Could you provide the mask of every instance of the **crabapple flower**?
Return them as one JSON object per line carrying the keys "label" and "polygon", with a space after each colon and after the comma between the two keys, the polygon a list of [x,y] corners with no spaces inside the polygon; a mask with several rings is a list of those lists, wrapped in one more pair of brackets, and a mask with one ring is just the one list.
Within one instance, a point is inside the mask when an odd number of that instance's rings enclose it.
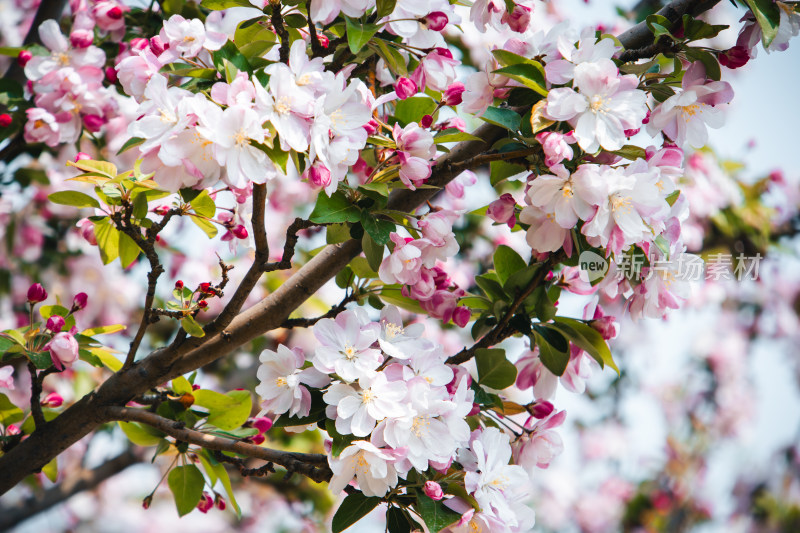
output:
{"label": "crabapple flower", "polygon": [[50,83],[50,74],[68,67],[76,71],[82,71],[82,76],[97,72],[102,80],[102,69],[106,59],[105,54],[100,48],[93,46],[81,48],[72,48],[68,40],[61,32],[58,23],[54,20],[50,19],[43,22],[39,28],[39,34],[41,41],[51,52],[49,56],[33,56],[25,65],[25,74],[28,79],[34,81],[41,80],[46,83]]}
{"label": "crabapple flower", "polygon": [[417,124],[412,122],[402,128],[396,123],[393,129],[393,133],[397,146],[397,154],[400,161],[400,177],[404,184],[412,190],[416,190],[415,183],[424,182],[431,174],[431,165],[429,161],[437,154],[432,135]]}
{"label": "crabapple flower", "polygon": [[286,148],[291,148],[299,152],[307,150],[310,128],[309,117],[313,115],[314,101],[314,94],[309,88],[296,85],[294,75],[286,65],[276,63],[270,74],[270,82],[268,88],[264,89],[258,81],[254,81],[257,107],[262,119],[270,121],[274,126]]}
{"label": "crabapple flower", "polygon": [[9,366],[0,367],[0,388],[4,388],[10,390],[15,390],[15,384],[13,376],[14,370],[13,366],[9,365]]}
{"label": "crabapple flower", "polygon": [[411,79],[415,82],[419,90],[423,90],[427,87],[437,91],[445,91],[451,83],[452,84],[456,77],[455,67],[461,63],[454,59],[451,52],[446,48],[437,48],[422,59],[419,65],[411,75]]}
{"label": "crabapple flower", "polygon": [[610,151],[619,150],[626,141],[625,131],[639,128],[647,112],[646,93],[637,89],[639,79],[634,75],[620,75],[616,66],[609,58],[594,62],[584,62],[575,67],[574,85],[579,91],[566,87],[553,89],[548,93],[546,109],[547,116],[553,120],[568,121],[576,127],[574,134],[580,147],[586,152],[594,153],[601,147]]}
{"label": "crabapple flower", "polygon": [[27,142],[32,143],[43,142],[49,146],[54,147],[59,144],[61,136],[59,129],[59,122],[56,117],[44,109],[36,107],[26,110],[27,120],[24,129],[24,137]]}
{"label": "crabapple flower", "polygon": [[176,87],[167,87],[167,78],[158,74],[149,80],[144,92],[145,101],[140,105],[137,112],[140,118],[128,126],[128,133],[132,136],[146,139],[140,146],[140,152],[146,153],[160,146],[173,135],[178,133],[186,127],[190,121],[189,114],[194,110],[189,107],[194,95],[189,91]]}
{"label": "crabapple flower", "polygon": [[661,132],[683,148],[687,145],[698,148],[704,147],[708,139],[707,127],[720,128],[724,123],[724,118],[717,106],[729,103],[733,97],[733,90],[727,82],[706,80],[705,66],[699,60],[690,66],[685,73],[682,82],[682,91],[668,98],[651,113],[647,128],[649,134],[656,135]]}
{"label": "crabapple flower", "polygon": [[58,370],[62,370],[66,367],[70,366],[78,359],[79,353],[79,345],[75,338],[69,332],[59,332],[44,346],[44,349],[49,351],[53,363]]}
{"label": "crabapple flower", "polygon": [[420,281],[421,276],[420,271],[422,264],[422,251],[418,242],[411,239],[407,239],[396,233],[391,233],[390,238],[395,243],[395,247],[390,255],[384,258],[379,268],[379,278],[385,283],[399,283],[405,285],[413,285]]}
{"label": "crabapple flower", "polygon": [[424,330],[424,325],[419,323],[404,326],[399,310],[394,306],[386,306],[381,310],[380,321],[381,330],[378,340],[380,347],[386,355],[401,360],[412,358],[415,354],[426,353],[434,348],[434,344],[430,341],[421,337]]}
{"label": "crabapple flower", "polygon": [[665,317],[669,309],[678,309],[682,302],[689,298],[691,291],[687,275],[690,270],[683,265],[694,264],[702,264],[702,259],[696,255],[683,252],[672,254],[669,260],[662,259],[654,259],[650,266],[642,269],[643,282],[635,287],[630,302],[629,310],[632,318],[636,320],[642,317],[655,318],[661,318]]}
{"label": "crabapple flower", "polygon": [[516,221],[516,213],[515,215],[516,202],[512,195],[508,193],[505,193],[488,205],[486,214],[489,218],[498,223],[502,224],[506,224],[511,228],[515,227]]}
{"label": "crabapple flower", "polygon": [[553,428],[560,426],[566,418],[566,411],[560,411],[535,422],[530,428],[526,425],[526,429],[533,429],[530,433],[525,434],[512,444],[514,463],[525,469],[529,474],[533,474],[536,467],[546,469],[552,460],[563,452],[564,447],[562,438]]}
{"label": "crabapple flower", "polygon": [[573,131],[566,134],[558,132],[549,131],[537,134],[535,138],[542,146],[545,156],[545,164],[549,167],[553,167],[566,159],[571,161],[574,154],[570,145],[576,142]]}
{"label": "crabapple flower", "polygon": [[526,233],[526,241],[533,250],[539,253],[554,252],[571,242],[571,237],[569,231],[558,224],[555,220],[555,216],[538,207],[528,205],[520,212],[519,221],[530,226]]}
{"label": "crabapple flower", "polygon": [[162,42],[168,46],[159,56],[159,60],[164,63],[168,63],[180,58],[194,58],[204,49],[211,51],[219,50],[227,40],[227,36],[218,32],[207,31],[201,19],[186,19],[180,15],[174,15],[163,22],[163,27],[159,35]]}
{"label": "crabapple flower", "polygon": [[313,330],[314,335],[321,344],[316,350],[313,360],[314,367],[326,374],[334,372],[346,382],[352,382],[364,377],[372,376],[383,360],[380,350],[370,347],[378,339],[380,326],[369,321],[365,311],[359,308],[342,312],[333,319],[324,319],[315,324]]}
{"label": "crabapple flower", "polygon": [[558,165],[551,168],[555,175],[548,175],[538,176],[530,185],[526,198],[530,205],[541,208],[546,212],[553,215],[553,219],[561,228],[570,229],[576,225],[579,219],[588,220],[594,213],[594,209],[583,196],[587,195],[566,168],[562,165]]}
{"label": "crabapple flower", "polygon": [[404,381],[387,381],[386,374],[379,372],[370,378],[359,378],[359,391],[349,385],[342,383],[333,383],[323,396],[324,401],[329,404],[330,418],[335,418],[336,430],[341,434],[352,434],[358,437],[367,437],[375,427],[376,423],[388,417],[397,417],[405,414],[405,408],[402,403],[408,391]]}
{"label": "crabapple flower", "polygon": [[574,78],[576,66],[585,63],[598,62],[604,60],[610,60],[619,49],[612,39],[606,38],[597,41],[593,30],[587,29],[582,34],[576,47],[570,32],[560,34],[556,37],[557,49],[563,59],[548,61],[545,67],[545,73],[547,80],[551,83],[561,85],[569,83]]}
{"label": "crabapple flower", "polygon": [[262,399],[261,404],[262,408],[271,413],[279,415],[288,412],[289,416],[307,416],[310,410],[311,402],[311,396],[306,385],[316,388],[322,388],[330,382],[330,378],[313,368],[302,368],[306,358],[299,349],[291,350],[283,345],[279,345],[277,351],[264,350],[259,357],[261,364],[257,371],[257,376],[260,382],[255,391]]}
{"label": "crabapple flower", "polygon": [[426,481],[423,487],[424,494],[434,500],[438,501],[442,499],[444,495],[442,488],[440,484],[433,481]]}
{"label": "crabapple flower", "polygon": [[327,24],[333,21],[337,16],[341,12],[350,17],[358,18],[362,16],[370,6],[375,4],[373,0],[326,0],[313,2],[310,8],[310,16],[313,21],[318,23]]}
{"label": "crabapple flower", "polygon": [[329,457],[329,464],[333,475],[329,483],[329,489],[335,494],[339,494],[355,477],[361,490],[366,497],[383,497],[389,490],[397,485],[398,481],[397,472],[394,465],[396,455],[390,451],[381,449],[367,441],[355,441],[349,446],[337,457]]}

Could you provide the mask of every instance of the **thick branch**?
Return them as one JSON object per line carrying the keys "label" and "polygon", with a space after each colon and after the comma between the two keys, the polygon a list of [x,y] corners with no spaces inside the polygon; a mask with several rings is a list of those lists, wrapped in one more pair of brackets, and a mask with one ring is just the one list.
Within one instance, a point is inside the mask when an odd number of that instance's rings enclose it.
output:
{"label": "thick branch", "polygon": [[194,444],[210,450],[226,451],[270,462],[285,467],[288,472],[299,473],[319,482],[328,481],[332,474],[327,465],[327,457],[322,454],[311,454],[280,451],[231,439],[216,436],[183,427],[182,423],[167,419],[145,410],[122,407],[107,407],[106,411],[111,419],[125,421],[133,421],[145,424],[155,428],[173,437],[178,441]]}
{"label": "thick branch", "polygon": [[290,38],[283,21],[281,13],[281,4],[280,0],[268,0],[272,8],[271,23],[280,41],[279,55],[281,63],[288,63],[289,58],[290,46],[289,42]]}
{"label": "thick branch", "polygon": [[138,463],[138,459],[131,451],[127,451],[94,469],[83,469],[76,473],[70,475],[58,485],[45,491],[41,495],[28,498],[11,507],[0,508],[0,531],[4,531],[21,523],[31,517],[69,499],[74,495],[86,490],[91,490],[107,479],[117,474],[132,465]]}

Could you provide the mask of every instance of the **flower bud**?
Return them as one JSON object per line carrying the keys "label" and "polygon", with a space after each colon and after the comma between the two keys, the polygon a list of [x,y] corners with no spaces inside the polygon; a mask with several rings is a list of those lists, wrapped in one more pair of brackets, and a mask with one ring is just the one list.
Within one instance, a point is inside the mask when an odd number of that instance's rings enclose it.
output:
{"label": "flower bud", "polygon": [[249,234],[245,226],[240,223],[230,230],[235,237],[239,239],[247,239]]}
{"label": "flower bud", "polygon": [[52,392],[45,397],[40,403],[44,407],[48,407],[55,408],[60,407],[63,403],[63,398],[57,392]]}
{"label": "flower bud", "polygon": [[455,82],[447,87],[443,93],[442,102],[445,105],[453,106],[461,103],[463,98],[463,94],[465,90],[464,84],[460,82]]}
{"label": "flower bud", "polygon": [[548,401],[536,401],[529,409],[530,413],[534,418],[541,419],[547,418],[554,411],[554,407],[552,403]]}
{"label": "flower bud", "polygon": [[73,311],[81,310],[85,308],[88,302],[88,295],[82,292],[75,295],[73,299],[72,307]]}
{"label": "flower bud", "polygon": [[17,58],[17,62],[20,67],[24,67],[30,60],[33,56],[31,52],[27,50],[23,50],[19,52]]}
{"label": "flower bud", "polygon": [[97,245],[96,237],[94,231],[94,223],[89,220],[87,217],[78,221],[77,226],[79,228],[81,235],[89,244],[93,245]]}
{"label": "flower bud", "polygon": [[159,56],[167,47],[163,42],[160,37],[161,36],[156,35],[150,39],[149,44],[150,44],[150,48],[154,55]]}
{"label": "flower bud", "polygon": [[266,440],[264,435],[260,433],[249,437],[249,439],[252,443],[256,445],[260,445]]}
{"label": "flower bud", "polygon": [[204,282],[199,284],[199,289],[203,294],[213,294],[213,291],[211,287],[211,283],[207,282]]}
{"label": "flower bud", "polygon": [[328,37],[323,34],[318,34],[318,39],[320,43],[320,45],[324,48],[328,48],[330,42]]}
{"label": "flower bud", "polygon": [[197,509],[203,513],[207,513],[214,505],[214,501],[211,497],[207,492],[203,491],[202,496],[200,500],[197,505]]}
{"label": "flower bud", "polygon": [[440,484],[434,481],[426,481],[423,489],[425,494],[433,500],[438,501],[442,499],[444,495],[442,488]]}
{"label": "flower bud", "polygon": [[43,301],[47,299],[48,295],[45,289],[39,283],[35,283],[29,287],[27,294],[27,301],[30,303],[38,303]]}
{"label": "flower bud", "polygon": [[722,53],[718,57],[720,64],[730,69],[734,69],[742,67],[749,61],[750,57],[748,49],[746,47],[737,45]]}
{"label": "flower bud", "polygon": [[146,497],[142,502],[142,507],[146,510],[150,508],[152,501],[153,497],[152,494]]}
{"label": "flower bud", "polygon": [[470,309],[464,306],[460,306],[455,308],[453,312],[452,320],[456,325],[462,328],[468,324],[471,319],[471,314]]}
{"label": "flower bud", "polygon": [[134,38],[130,40],[130,47],[131,51],[135,52],[143,50],[145,48],[149,47],[149,43],[148,39],[139,37],[138,38]]}
{"label": "flower bud", "polygon": [[86,128],[91,132],[95,132],[99,131],[106,122],[104,118],[97,115],[83,115],[83,123]]}
{"label": "flower bud", "polygon": [[65,324],[65,319],[59,315],[53,315],[49,317],[46,323],[46,329],[54,333],[60,332]]}
{"label": "flower bud", "polygon": [[433,117],[430,115],[424,115],[420,121],[420,125],[424,128],[430,128],[433,122]]}
{"label": "flower bud", "polygon": [[21,433],[21,429],[17,426],[13,424],[6,426],[6,433],[8,436],[17,435]]}
{"label": "flower bud", "polygon": [[118,20],[122,18],[123,14],[122,10],[119,6],[115,6],[111,8],[106,12],[106,16],[111,19]]}
{"label": "flower bud", "polygon": [[404,100],[412,96],[418,92],[416,83],[410,79],[405,77],[399,77],[395,83],[395,92],[397,96],[400,100]]}
{"label": "flower bud", "polygon": [[176,289],[180,290],[184,288],[184,282],[181,280],[177,280],[175,283],[175,289]]}
{"label": "flower bud", "polygon": [[252,423],[252,427],[253,427],[259,431],[259,433],[264,433],[270,430],[273,425],[273,421],[271,419],[264,417],[259,417],[254,419]]}
{"label": "flower bud", "polygon": [[106,67],[105,72],[106,79],[111,83],[113,84],[117,82],[118,80],[118,75],[116,69],[112,67]]}
{"label": "flower bud", "polygon": [[75,48],[87,48],[92,45],[94,36],[93,32],[89,30],[75,29],[70,34],[69,38],[71,45]]}
{"label": "flower bud", "polygon": [[368,135],[373,135],[378,132],[380,128],[378,122],[374,119],[372,119],[362,127],[367,131]]}
{"label": "flower bud", "polygon": [[83,152],[78,152],[73,160],[76,163],[82,160],[91,160],[92,158],[90,155]]}
{"label": "flower bud", "polygon": [[44,349],[49,351],[53,362],[57,369],[61,370],[72,365],[78,359],[79,353],[79,346],[72,334],[65,332],[59,332],[44,346]]}
{"label": "flower bud", "polygon": [[429,14],[424,17],[423,22],[428,29],[434,31],[441,31],[445,28],[449,21],[448,17],[445,13],[438,11]]}
{"label": "flower bud", "polygon": [[531,16],[531,8],[518,5],[516,5],[512,12],[508,12],[504,13],[501,19],[501,23],[506,24],[510,27],[511,30],[520,33],[524,33],[527,29],[529,25]]}
{"label": "flower bud", "polygon": [[515,210],[516,202],[510,193],[504,193],[500,198],[489,204],[486,214],[492,220],[499,223],[504,223],[513,228],[516,222]]}
{"label": "flower bud", "polygon": [[225,499],[218,495],[216,495],[215,498],[215,504],[218,510],[224,511],[226,508],[226,503]]}
{"label": "flower bud", "polygon": [[0,128],[6,128],[12,124],[13,120],[13,119],[10,114],[4,113],[0,115]]}
{"label": "flower bud", "polygon": [[305,176],[309,183],[316,187],[327,187],[331,182],[331,174],[328,168],[322,164],[315,164],[308,168],[305,174]]}

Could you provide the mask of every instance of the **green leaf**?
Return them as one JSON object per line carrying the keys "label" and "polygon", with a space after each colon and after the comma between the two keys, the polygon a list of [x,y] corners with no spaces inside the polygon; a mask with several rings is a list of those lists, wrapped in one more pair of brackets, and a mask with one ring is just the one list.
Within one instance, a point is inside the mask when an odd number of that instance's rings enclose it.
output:
{"label": "green leaf", "polygon": [[397,1],[398,0],[376,0],[376,13],[378,20],[389,15],[394,11]]}
{"label": "green leaf", "polygon": [[145,140],[145,138],[133,137],[124,143],[122,147],[118,150],[117,155],[121,154],[133,147],[141,145]]}
{"label": "green leaf", "polygon": [[485,274],[476,276],[475,281],[478,286],[486,295],[491,301],[505,301],[508,299],[508,295],[504,291],[498,280],[496,274]]}
{"label": "green leaf", "polygon": [[346,22],[348,46],[353,54],[357,54],[369,41],[382,26],[369,23],[363,24],[358,20],[346,16]]}
{"label": "green leaf", "polygon": [[54,483],[56,482],[58,475],[58,468],[57,457],[52,459],[49,463],[42,468],[42,471],[49,480]]}
{"label": "green leaf", "polygon": [[184,376],[180,376],[173,379],[172,382],[172,390],[177,394],[193,394],[193,389],[191,384]]}
{"label": "green leaf", "polygon": [[340,533],[354,524],[359,520],[368,514],[381,503],[381,499],[376,497],[367,497],[362,493],[358,492],[347,496],[342,502],[332,519],[332,533]]}
{"label": "green leaf", "polygon": [[639,158],[644,159],[646,158],[646,150],[638,146],[632,145],[624,145],[621,149],[611,152],[624,158],[629,160],[634,161]]}
{"label": "green leaf", "polygon": [[201,389],[191,392],[195,399],[195,405],[207,408],[209,411],[208,422],[213,425],[223,430],[228,431],[241,427],[248,418],[252,409],[252,399],[249,392],[245,390],[236,390],[223,394],[205,389]]}
{"label": "green leaf", "polygon": [[661,36],[666,35],[675,40],[668,28],[672,25],[671,21],[667,18],[661,15],[653,14],[646,17],[646,24],[648,28],[654,35],[656,42]]}
{"label": "green leaf", "polygon": [[706,76],[711,79],[717,81],[721,80],[721,71],[719,63],[715,55],[705,50],[697,48],[687,48],[686,53],[687,57],[694,61],[699,61],[705,66]]}
{"label": "green leaf", "polygon": [[255,146],[267,154],[271,161],[277,165],[286,174],[287,165],[289,156],[288,152],[284,152],[279,148],[280,144],[278,138],[273,139],[273,146],[271,147],[265,144],[258,143],[251,140],[251,144]]}
{"label": "green leaf", "polygon": [[557,376],[561,376],[565,371],[570,358],[569,352],[563,351],[559,351],[544,339],[542,335],[535,331],[534,336],[535,343],[539,348],[539,356],[542,363],[550,372]]}
{"label": "green leaf", "polygon": [[126,234],[119,232],[119,256],[121,264],[124,268],[129,267],[136,259],[141,251],[141,250],[134,240]]}
{"label": "green leaf", "polygon": [[438,532],[460,519],[461,515],[451,510],[444,505],[442,501],[436,501],[432,499],[419,490],[414,490],[417,496],[415,507],[418,512],[431,532]]}
{"label": "green leaf", "polygon": [[16,342],[19,346],[24,346],[27,344],[23,335],[20,331],[12,329],[8,329],[10,330],[4,330],[3,333]]}
{"label": "green leaf", "polygon": [[193,510],[197,505],[201,498],[205,482],[202,474],[196,466],[191,465],[177,467],[170,471],[167,481],[175,500],[176,506],[179,516],[184,516]]}
{"label": "green leaf", "polygon": [[507,294],[513,296],[528,286],[532,282],[534,277],[540,266],[538,263],[534,263],[525,267],[524,269],[518,270],[509,275],[503,286],[503,291]]}
{"label": "green leaf", "polygon": [[205,333],[201,325],[190,315],[186,315],[181,321],[181,325],[185,332],[191,336],[196,337],[204,337]]}
{"label": "green leaf", "polygon": [[204,8],[211,10],[222,10],[234,7],[244,7],[253,8],[253,5],[247,0],[203,0],[200,5]]}
{"label": "green leaf", "polygon": [[410,533],[411,531],[412,519],[407,510],[392,506],[387,510],[386,518],[388,533]]}
{"label": "green leaf", "polygon": [[525,166],[510,163],[500,160],[490,162],[490,182],[493,187],[500,182],[510,177],[526,171]]}
{"label": "green leaf", "polygon": [[520,63],[501,68],[493,71],[494,74],[500,74],[515,80],[543,96],[547,96],[548,92],[546,88],[543,66],[529,63]]}
{"label": "green leaf", "polygon": [[44,352],[27,352],[27,356],[37,369],[46,369],[52,367],[52,359],[50,353],[46,351]]}
{"label": "green leaf", "polygon": [[345,194],[340,191],[336,191],[329,197],[325,194],[319,193],[316,204],[308,220],[316,223],[359,222],[361,218],[361,212],[359,208],[349,202]]}
{"label": "green leaf", "polygon": [[506,245],[499,245],[496,250],[493,257],[494,268],[501,283],[505,284],[511,275],[527,267],[525,260],[515,251]]}
{"label": "green leaf", "polygon": [[39,311],[43,319],[46,320],[52,316],[57,315],[65,319],[65,326],[66,330],[70,330],[75,324],[75,319],[73,315],[67,316],[70,312],[67,308],[60,305],[49,305],[45,306],[42,306]]}
{"label": "green leaf", "polygon": [[104,161],[90,160],[83,159],[76,162],[68,161],[66,165],[75,167],[85,172],[92,173],[96,173],[109,178],[112,179],[116,178],[117,174],[117,170],[116,166],[109,162]]}
{"label": "green leaf", "polygon": [[94,198],[84,193],[76,191],[60,191],[49,195],[48,194],[48,199],[52,202],[57,204],[71,206],[79,208],[101,208],[100,203]]}
{"label": "green leaf", "polygon": [[418,301],[409,298],[402,295],[402,290],[400,285],[385,285],[381,290],[379,297],[385,302],[415,313],[423,314],[424,312]]}
{"label": "green leaf", "polygon": [[225,489],[227,496],[237,515],[237,516],[241,517],[241,510],[235,498],[235,496],[230,479],[226,469],[222,463],[218,463],[212,466],[215,473]]}
{"label": "green leaf", "polygon": [[332,440],[331,454],[335,457],[338,457],[353,441],[359,438],[351,434],[343,435],[339,433],[335,426],[335,421],[328,419],[325,424],[325,430],[330,436]]}
{"label": "green leaf", "polygon": [[195,212],[204,217],[210,218],[214,216],[216,212],[216,206],[214,200],[209,195],[207,190],[204,190],[189,202]]}
{"label": "green leaf", "polygon": [[554,324],[547,325],[558,330],[572,342],[579,347],[588,353],[600,364],[601,368],[607,365],[615,370],[619,374],[620,372],[614,360],[606,342],[600,333],[587,324],[575,319],[564,317],[556,317]]}
{"label": "green leaf", "polygon": [[481,138],[469,133],[459,131],[453,128],[444,131],[434,137],[434,141],[436,144],[440,144],[452,142],[475,141],[485,142]]}
{"label": "green leaf", "polygon": [[0,424],[7,428],[10,425],[23,420],[24,416],[23,410],[13,404],[5,394],[0,393]]}
{"label": "green leaf", "polygon": [[384,60],[388,68],[395,74],[399,76],[408,76],[406,60],[399,52],[393,44],[385,40],[376,38],[374,41],[377,45],[378,53]]}
{"label": "green leaf", "polygon": [[378,277],[377,272],[372,269],[369,265],[365,257],[358,256],[353,259],[349,264],[352,271],[355,275],[363,279],[373,279]]}
{"label": "green leaf", "polygon": [[95,236],[103,264],[109,264],[119,257],[119,249],[120,233],[111,223],[107,217],[101,218],[101,220],[94,222],[94,230]]}
{"label": "green leaf", "polygon": [[755,17],[758,24],[762,31],[762,44],[766,50],[777,35],[780,22],[780,9],[776,3],[772,0],[745,0]]}
{"label": "green leaf", "polygon": [[728,28],[728,25],[711,25],[704,21],[693,18],[690,14],[684,14],[682,18],[684,31],[684,36],[690,40],[697,40],[715,37],[723,30]]}
{"label": "green leaf", "polygon": [[252,67],[247,59],[233,42],[229,40],[220,49],[212,53],[212,57],[215,68],[221,73],[225,73],[225,62],[226,60],[236,67],[240,71],[246,72],[252,74]]}
{"label": "green leaf", "polygon": [[362,247],[369,266],[373,270],[377,272],[383,259],[384,249],[384,245],[378,244],[366,231],[362,239]]}
{"label": "green leaf", "polygon": [[676,189],[676,190],[669,194],[665,199],[670,206],[673,206],[674,204],[677,200],[680,195],[680,190]]}
{"label": "green leaf", "polygon": [[516,381],[517,370],[514,364],[507,360],[504,349],[478,349],[475,353],[475,357],[479,378],[478,382],[482,385],[495,389],[500,390],[504,389],[512,385]]}
{"label": "green leaf", "polygon": [[504,128],[515,133],[519,130],[521,119],[520,115],[511,109],[492,107],[488,107],[484,113],[480,118],[487,122]]}
{"label": "green leaf", "polygon": [[433,114],[437,104],[434,100],[428,97],[421,96],[417,96],[396,102],[394,118],[403,126],[413,122],[419,122],[423,116]]}
{"label": "green leaf", "polygon": [[214,238],[217,234],[218,230],[215,224],[205,219],[198,216],[189,216],[190,220],[196,225],[210,238]]}
{"label": "green leaf", "polygon": [[139,446],[147,447],[156,445],[161,441],[164,434],[148,426],[132,422],[123,422],[121,421],[117,423],[130,441]]}
{"label": "green leaf", "polygon": [[366,233],[378,244],[383,246],[389,242],[391,233],[396,230],[396,225],[392,222],[387,220],[375,217],[365,210],[361,211],[361,223]]}
{"label": "green leaf", "polygon": [[106,334],[110,334],[125,330],[127,326],[120,324],[101,326],[86,329],[80,332],[83,335],[90,337],[97,335]]}

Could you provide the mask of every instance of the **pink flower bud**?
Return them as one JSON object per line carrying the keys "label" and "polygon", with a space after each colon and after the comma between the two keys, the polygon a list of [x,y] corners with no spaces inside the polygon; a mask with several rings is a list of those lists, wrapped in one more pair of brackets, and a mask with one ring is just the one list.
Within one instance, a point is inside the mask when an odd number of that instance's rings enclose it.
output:
{"label": "pink flower bud", "polygon": [[27,50],[23,50],[19,52],[17,57],[17,61],[20,67],[24,67],[30,60],[33,56],[31,52]]}
{"label": "pink flower bud", "polygon": [[445,57],[449,59],[453,59],[453,57],[452,53],[448,48],[442,47],[438,47],[434,49],[437,54]]}
{"label": "pink flower bud", "polygon": [[88,295],[82,292],[77,294],[76,294],[73,300],[72,306],[74,311],[80,310],[85,308],[88,302]]}
{"label": "pink flower bud", "polygon": [[429,30],[436,31],[441,31],[445,28],[449,21],[448,17],[445,13],[438,11],[431,13],[424,17],[423,22]]}
{"label": "pink flower bud", "polygon": [[115,68],[111,67],[107,67],[105,70],[106,79],[111,83],[113,84],[117,82],[118,80],[118,76],[116,71]]}
{"label": "pink flower bud", "polygon": [[321,163],[317,163],[307,169],[305,177],[314,187],[327,187],[331,182],[331,174],[328,168]]}
{"label": "pink flower bud", "polygon": [[92,158],[90,155],[83,152],[78,152],[74,158],[74,162],[76,163],[82,160],[91,160]]}
{"label": "pink flower bud", "polygon": [[328,48],[330,42],[328,37],[323,34],[318,34],[318,39],[320,43],[323,48]]}
{"label": "pink flower bud", "polygon": [[463,92],[465,91],[465,87],[463,83],[459,82],[455,82],[446,88],[443,94],[442,100],[442,104],[452,106],[460,104],[462,101]]}
{"label": "pink flower bud", "polygon": [[248,235],[249,235],[247,230],[245,226],[240,224],[230,230],[235,237],[239,239],[247,239]]}
{"label": "pink flower bud", "polygon": [[12,424],[6,427],[6,434],[10,436],[13,435],[17,435],[21,433],[21,431],[19,427],[15,425]]}
{"label": "pink flower bud", "polygon": [[273,421],[271,419],[264,417],[258,417],[252,422],[253,427],[259,431],[259,433],[264,433],[270,430],[273,425]]}
{"label": "pink flower bud", "polygon": [[371,119],[368,123],[363,126],[366,131],[367,131],[368,135],[373,135],[379,131],[380,127],[378,123],[375,119]]}
{"label": "pink flower bud", "polygon": [[35,283],[29,287],[27,294],[27,301],[30,303],[38,303],[43,301],[47,299],[48,295],[45,289],[39,283]]}
{"label": "pink flower bud", "polygon": [[520,33],[524,33],[527,29],[530,22],[531,14],[531,8],[518,5],[517,4],[511,13],[505,12],[501,18],[501,23],[506,24],[514,31]]}
{"label": "pink flower bud", "polygon": [[53,362],[58,370],[63,370],[63,368],[71,366],[78,358],[79,354],[79,346],[76,340],[70,333],[64,332],[59,332],[45,345],[44,349],[49,351]]}
{"label": "pink flower bud", "polygon": [[745,46],[735,46],[718,55],[719,63],[730,69],[734,69],[739,68],[747,64],[750,58],[749,51]]}
{"label": "pink flower bud", "polygon": [[100,130],[102,126],[106,123],[105,119],[99,116],[95,115],[84,115],[83,120],[84,125],[90,132],[96,132]]}
{"label": "pink flower bud", "polygon": [[495,222],[507,224],[510,228],[513,228],[516,222],[515,208],[516,202],[510,193],[504,193],[500,198],[489,204],[486,215]]}
{"label": "pink flower bud", "polygon": [[89,244],[93,245],[97,245],[96,237],[94,231],[94,223],[87,218],[82,219],[76,224],[80,231],[81,235]]}
{"label": "pink flower bud", "polygon": [[133,38],[130,42],[130,46],[132,51],[139,51],[149,46],[149,41],[145,38]]}
{"label": "pink flower bud", "polygon": [[114,6],[106,12],[106,15],[111,19],[118,20],[122,18],[123,14],[123,13],[122,9],[118,6]]}
{"label": "pink flower bud", "polygon": [[71,32],[69,37],[71,45],[75,48],[86,48],[92,45],[94,36],[93,32],[89,30],[76,29]]}
{"label": "pink flower bud", "polygon": [[54,333],[60,332],[65,324],[65,319],[59,315],[53,315],[49,317],[46,323],[46,329]]}
{"label": "pink flower bud", "polygon": [[543,419],[548,417],[553,412],[554,408],[553,404],[548,401],[537,401],[531,408],[530,412],[532,416],[538,419]]}
{"label": "pink flower bud", "polygon": [[224,498],[216,494],[215,499],[215,504],[217,508],[218,509],[222,511],[226,510],[226,502]]}
{"label": "pink flower bud", "polygon": [[197,505],[197,509],[203,513],[207,513],[214,505],[214,501],[211,497],[207,492],[203,491],[202,496],[200,500]]}
{"label": "pink flower bud", "polygon": [[430,128],[433,122],[433,117],[430,115],[424,115],[420,121],[420,125],[424,128]]}
{"label": "pink flower bud", "polygon": [[426,481],[423,489],[425,494],[433,500],[438,501],[442,499],[444,495],[442,488],[440,484],[434,481]]}
{"label": "pink flower bud", "polygon": [[150,42],[150,48],[154,55],[159,56],[168,47],[163,42],[159,36],[155,36],[150,39],[149,44]]}
{"label": "pink flower bud", "polygon": [[146,510],[150,508],[152,502],[153,496],[149,494],[142,502],[142,508]]}
{"label": "pink flower bud", "polygon": [[253,444],[257,445],[261,445],[266,440],[264,434],[260,433],[249,437],[249,439]]}
{"label": "pink flower bud", "polygon": [[60,407],[63,403],[63,398],[57,393],[54,392],[49,394],[40,402],[43,407],[48,407],[55,408]]}
{"label": "pink flower bud", "polygon": [[641,128],[638,128],[634,129],[630,129],[624,130],[624,135],[629,138],[634,136],[639,133]]}
{"label": "pink flower bud", "polygon": [[399,77],[395,83],[395,92],[400,100],[404,100],[412,96],[418,92],[417,86],[415,82],[408,78],[404,77]]}
{"label": "pink flower bud", "polygon": [[12,117],[8,114],[6,113],[2,113],[4,114],[0,114],[0,128],[6,128],[11,125],[13,121]]}
{"label": "pink flower bud", "polygon": [[468,307],[460,306],[453,311],[452,321],[458,326],[462,328],[468,324],[471,319],[471,313]]}

